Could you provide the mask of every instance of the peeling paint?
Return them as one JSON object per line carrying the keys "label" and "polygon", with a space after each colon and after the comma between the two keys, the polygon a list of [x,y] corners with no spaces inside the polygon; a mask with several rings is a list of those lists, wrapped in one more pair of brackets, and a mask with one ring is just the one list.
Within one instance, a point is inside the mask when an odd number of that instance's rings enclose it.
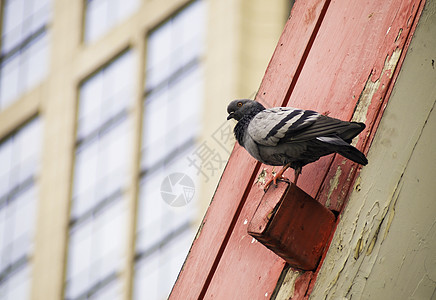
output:
{"label": "peeling paint", "polygon": [[374,68],[372,72],[369,76],[364,88],[356,104],[355,109],[353,116],[352,121],[363,122],[365,123],[370,105],[373,98],[379,93],[383,90],[385,90],[385,86],[383,83],[381,90],[379,88],[381,83],[381,78],[384,73],[388,80],[390,79],[397,64],[401,54],[402,50],[401,48],[396,48],[391,55],[386,57],[383,69],[379,75],[377,75]]}
{"label": "peeling paint", "polygon": [[360,186],[361,181],[361,177],[359,176],[356,180],[354,189],[356,192],[360,192],[361,190],[361,184]]}
{"label": "peeling paint", "polygon": [[[403,68],[392,92],[388,107],[382,118],[368,156],[371,163],[361,171],[352,190],[349,202],[341,216],[341,220],[319,273],[310,299],[429,299],[433,297],[436,286],[436,224],[434,213],[436,206],[434,196],[435,160],[429,159],[434,156],[435,142],[433,138],[436,125],[436,114],[433,110],[436,104],[434,84],[436,74],[430,66],[424,69],[420,63],[423,57],[429,57],[436,42],[428,38],[431,32],[434,36],[436,20],[436,1],[433,1],[434,14],[432,24],[420,25],[424,32],[419,43],[415,44],[413,55],[409,53],[404,62]],[[380,95],[373,91],[374,86],[372,79],[378,80],[378,89],[387,89],[394,69],[385,67],[378,79],[371,75],[365,85],[366,94],[362,95],[355,118],[366,118],[365,101],[371,101],[366,96],[378,100]],[[400,52],[397,50],[385,60],[385,66],[398,59]],[[404,40],[404,32],[400,32],[400,39]],[[392,134],[393,128],[402,134]],[[392,41],[396,37],[391,30]],[[389,144],[383,143],[388,138]],[[421,99],[416,102],[410,99]],[[423,40],[427,46],[423,46]]]}
{"label": "peeling paint", "polygon": [[295,288],[295,283],[297,279],[301,276],[301,272],[289,268],[286,273],[282,280],[280,285],[277,285],[280,287],[273,294],[271,298],[271,300],[286,300],[290,299],[294,296]]}
{"label": "peeling paint", "polygon": [[328,207],[330,206],[331,198],[331,196],[333,192],[337,187],[339,183],[339,179],[342,172],[341,166],[338,166],[338,167],[335,174],[330,180],[329,184],[330,184],[328,193],[327,198],[327,202],[326,200],[325,206]]}
{"label": "peeling paint", "polygon": [[387,36],[389,32],[390,32],[391,28],[392,27],[389,27],[386,33]]}
{"label": "peeling paint", "polygon": [[399,188],[397,187],[394,194],[393,198],[394,200],[392,204],[392,208],[390,210],[387,222],[387,226],[386,226],[383,238],[383,242],[386,238],[392,223],[393,219],[395,215],[396,206],[399,195],[402,189],[403,183],[404,182],[400,182],[400,186]]}
{"label": "peeling paint", "polygon": [[395,43],[397,43],[401,36],[402,31],[403,33],[403,28],[400,28],[397,36],[395,40]]}
{"label": "peeling paint", "polygon": [[[368,247],[366,253],[367,256],[372,254],[372,252],[374,248],[376,242],[378,238],[378,235],[380,231],[380,227],[382,226],[379,226],[376,231],[373,237],[370,242]],[[380,225],[382,224],[381,222]]]}
{"label": "peeling paint", "polygon": [[264,185],[266,183],[267,169],[265,168],[263,168],[261,172],[259,174],[255,183],[256,184],[260,184]]}
{"label": "peeling paint", "polygon": [[360,254],[361,253],[363,248],[362,237],[358,240],[358,241],[354,251],[354,259],[357,260],[359,258]]}

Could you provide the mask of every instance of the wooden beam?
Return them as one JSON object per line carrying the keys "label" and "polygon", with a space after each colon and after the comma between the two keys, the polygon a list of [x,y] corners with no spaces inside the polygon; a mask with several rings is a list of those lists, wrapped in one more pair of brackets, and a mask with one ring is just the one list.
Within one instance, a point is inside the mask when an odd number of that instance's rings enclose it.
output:
{"label": "wooden beam", "polygon": [[[233,233],[236,225],[239,225],[241,211],[245,204],[258,172],[260,164],[250,157],[244,149],[236,145],[233,151],[209,208],[170,296],[170,299],[196,299],[204,297],[215,274],[218,265]],[[316,34],[316,28],[325,6],[330,1],[320,0],[300,1],[295,4],[290,17],[269,65],[257,96],[257,100],[267,104],[267,106],[283,106],[289,88],[289,77],[295,77],[296,69],[301,68],[300,63],[310,50],[306,47]],[[274,272],[266,271],[275,275],[268,278],[270,289],[274,289],[284,264],[284,260],[278,259],[276,268]],[[250,205],[249,215],[253,213],[255,208]],[[275,78],[284,78],[288,78],[277,83]],[[284,60],[288,55],[292,55],[293,59]],[[298,35],[291,36],[291,32],[298,32]],[[264,254],[270,251],[265,249]],[[275,254],[270,254],[272,259]]]}
{"label": "wooden beam", "polygon": [[[268,107],[287,105],[307,109],[312,109],[345,120],[355,119],[367,123],[367,129],[359,138],[357,145],[359,149],[368,149],[369,143],[376,130],[377,121],[385,106],[398,69],[414,23],[417,18],[421,1],[417,0],[373,1],[362,6],[358,1],[341,1],[314,0],[296,2],[267,70],[256,98]],[[247,227],[264,193],[263,187],[259,182],[265,175],[270,176],[272,168],[256,163],[239,145],[235,147],[199,233],[171,294],[170,299],[200,299],[204,298],[227,299],[269,299],[275,288],[286,262],[248,236]],[[307,193],[332,209],[340,210],[354,181],[356,174],[356,165],[340,157],[329,156],[305,167],[298,186]],[[307,271],[298,281],[298,294],[304,297],[310,282],[317,274]]]}

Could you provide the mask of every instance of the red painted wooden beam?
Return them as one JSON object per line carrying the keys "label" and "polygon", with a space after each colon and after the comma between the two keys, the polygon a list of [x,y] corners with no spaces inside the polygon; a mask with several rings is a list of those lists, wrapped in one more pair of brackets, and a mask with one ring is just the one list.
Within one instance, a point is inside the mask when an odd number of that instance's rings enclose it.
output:
{"label": "red painted wooden beam", "polygon": [[[413,0],[393,1],[380,5],[376,4],[365,6],[363,12],[371,21],[361,20],[359,26],[354,28],[355,32],[362,30],[370,33],[363,41],[365,45],[364,50],[359,50],[358,57],[365,57],[362,66],[367,74],[356,74],[350,71],[346,71],[342,79],[345,84],[349,84],[349,90],[344,86],[339,94],[333,94],[332,98],[342,98],[348,115],[347,119],[351,119],[357,105],[366,110],[364,115],[358,117],[368,125],[366,129],[359,137],[357,147],[367,152],[378,125],[380,119],[386,106],[397,75],[401,67],[401,63],[407,51],[407,42],[411,37],[414,31],[412,28],[418,19],[425,1]],[[337,155],[319,193],[319,201],[334,210],[341,211],[350,188],[353,184],[357,169],[357,165]],[[327,42],[329,36],[320,35],[320,44],[314,47],[314,52],[325,52],[325,45],[321,42]],[[354,44],[343,45],[344,51],[350,53],[356,49]],[[338,89],[332,80],[330,91]],[[341,69],[347,65],[347,60],[340,64]],[[355,91],[362,91],[356,98]],[[339,26],[328,30],[340,30]],[[356,75],[360,75],[357,81]]]}
{"label": "red painted wooden beam", "polygon": [[[371,1],[362,6],[358,1],[334,1],[312,0],[296,2],[267,70],[256,98],[268,107],[284,105],[316,110],[343,119],[351,119],[356,109],[368,126],[365,134],[360,137],[357,146],[367,149],[392,87],[401,58],[390,68],[385,68],[387,60],[398,51],[404,51],[422,3],[418,0]],[[253,215],[263,195],[263,187],[255,181],[264,169],[272,168],[258,164],[240,147],[236,145],[198,235],[171,294],[170,299],[257,299],[270,298],[284,265],[283,260],[251,238],[247,233],[247,224]],[[339,157],[329,156],[305,167],[299,181],[299,187],[312,196],[340,211],[356,175],[356,166]],[[296,294],[300,300],[307,295],[307,288],[315,273],[307,272],[297,281]]]}
{"label": "red painted wooden beam", "polygon": [[[240,146],[235,146],[210,206],[188,256],[170,295],[170,299],[199,299],[204,297],[215,274],[218,265],[234,231],[235,225],[240,225],[240,214],[257,175],[260,164],[255,162]],[[330,1],[318,0],[296,2],[265,75],[256,99],[270,106],[282,106],[297,69],[301,69],[301,62],[307,55],[309,42],[313,40],[322,18],[325,5]],[[265,277],[269,290],[273,290],[284,264],[284,260],[278,259],[276,269],[272,270],[270,265],[265,266],[265,271],[270,274]],[[293,59],[285,59],[291,55]],[[264,253],[261,246],[259,252]],[[222,103],[225,110],[226,103]],[[254,210],[249,212],[252,216]],[[276,255],[272,254],[271,259]]]}

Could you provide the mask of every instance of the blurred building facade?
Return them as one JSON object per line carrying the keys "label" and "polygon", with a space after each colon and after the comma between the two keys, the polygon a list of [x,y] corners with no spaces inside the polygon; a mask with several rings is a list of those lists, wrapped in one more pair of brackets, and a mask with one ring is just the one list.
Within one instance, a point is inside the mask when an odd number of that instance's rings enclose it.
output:
{"label": "blurred building facade", "polygon": [[165,299],[172,287],[214,191],[234,142],[229,124],[225,120],[227,103],[234,98],[253,97],[258,87],[290,10],[290,1],[150,0],[98,0],[76,1],[34,0],[3,0],[1,4],[0,109],[0,299]]}

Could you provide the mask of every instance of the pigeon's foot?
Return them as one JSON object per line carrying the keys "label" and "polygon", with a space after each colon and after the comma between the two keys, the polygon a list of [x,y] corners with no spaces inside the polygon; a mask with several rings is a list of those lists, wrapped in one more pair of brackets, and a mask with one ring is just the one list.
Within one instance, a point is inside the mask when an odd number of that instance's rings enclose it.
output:
{"label": "pigeon's foot", "polygon": [[294,184],[297,185],[297,183],[299,176],[300,175],[302,171],[302,167],[297,167],[295,170],[294,175],[295,173],[294,180]]}
{"label": "pigeon's foot", "polygon": [[267,190],[271,183],[273,183],[276,187],[277,185],[277,180],[282,180],[289,181],[289,179],[285,177],[283,177],[283,173],[290,167],[290,164],[286,164],[282,169],[265,184],[264,191],[268,191]]}

